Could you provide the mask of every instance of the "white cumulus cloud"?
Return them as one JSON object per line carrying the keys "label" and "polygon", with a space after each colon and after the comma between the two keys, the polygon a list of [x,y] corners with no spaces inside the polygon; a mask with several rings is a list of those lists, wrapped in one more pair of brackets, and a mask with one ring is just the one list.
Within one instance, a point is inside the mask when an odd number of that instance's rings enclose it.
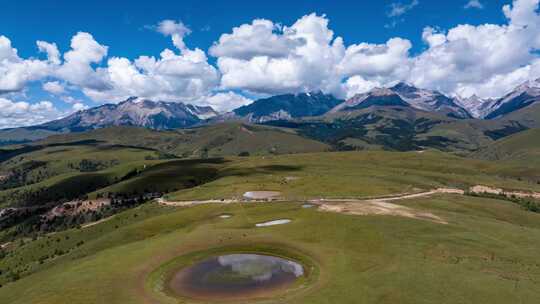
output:
{"label": "white cumulus cloud", "polygon": [[[222,35],[219,41],[211,49],[211,53],[218,56],[218,67],[222,74],[221,87],[225,89],[239,89],[257,93],[270,94],[318,90],[335,91],[340,85],[339,80],[336,76],[335,66],[343,55],[345,50],[342,38],[334,38],[334,33],[328,27],[329,20],[324,16],[312,14],[301,17],[291,27],[285,26],[279,31],[277,26],[271,22],[263,20],[257,20],[250,24],[242,25],[234,29],[232,33]],[[259,35],[275,42],[274,44],[261,44]]]}
{"label": "white cumulus cloud", "polygon": [[59,118],[62,114],[62,113],[56,109],[50,101],[43,101],[33,104],[23,101],[13,101],[9,99],[0,97],[0,107],[3,111],[0,111],[0,128],[6,128],[33,125],[46,122],[50,120]]}
{"label": "white cumulus cloud", "polygon": [[51,61],[34,59],[23,59],[18,56],[17,49],[12,47],[10,39],[0,35],[0,93],[22,90],[28,82],[40,79],[50,74],[51,70],[51,64],[56,63],[54,51],[49,45],[41,41],[37,43],[39,50],[47,52]]}
{"label": "white cumulus cloud", "polygon": [[225,92],[223,93],[218,93],[205,99],[205,105],[211,106],[214,109],[219,112],[225,112],[253,102],[254,101],[241,95],[237,94],[233,92]]}
{"label": "white cumulus cloud", "polygon": [[56,81],[49,81],[51,82],[47,82],[42,85],[43,90],[44,90],[50,93],[57,95],[63,94],[65,91],[64,87],[60,82]]}

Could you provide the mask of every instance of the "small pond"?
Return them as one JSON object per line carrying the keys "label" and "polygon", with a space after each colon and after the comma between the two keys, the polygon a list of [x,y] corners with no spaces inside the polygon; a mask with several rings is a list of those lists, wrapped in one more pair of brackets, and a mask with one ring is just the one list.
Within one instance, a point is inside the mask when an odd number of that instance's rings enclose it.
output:
{"label": "small pond", "polygon": [[269,296],[293,284],[296,280],[304,275],[304,268],[299,263],[279,257],[257,254],[230,254],[209,258],[182,269],[173,275],[168,287],[176,294],[198,299],[215,300],[223,300],[246,299]]}

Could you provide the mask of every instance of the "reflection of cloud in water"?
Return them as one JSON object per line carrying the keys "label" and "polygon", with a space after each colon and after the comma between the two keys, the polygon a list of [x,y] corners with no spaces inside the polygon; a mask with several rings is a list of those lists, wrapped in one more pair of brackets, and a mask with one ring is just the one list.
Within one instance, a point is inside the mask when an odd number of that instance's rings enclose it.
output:
{"label": "reflection of cloud in water", "polygon": [[254,254],[231,254],[231,255],[218,256],[218,261],[221,266],[227,266],[231,267],[232,271],[244,276],[249,277],[255,281],[262,282],[270,280],[274,274],[283,273],[291,273],[296,277],[303,276],[303,268],[300,264],[280,258],[271,256],[266,256]]}

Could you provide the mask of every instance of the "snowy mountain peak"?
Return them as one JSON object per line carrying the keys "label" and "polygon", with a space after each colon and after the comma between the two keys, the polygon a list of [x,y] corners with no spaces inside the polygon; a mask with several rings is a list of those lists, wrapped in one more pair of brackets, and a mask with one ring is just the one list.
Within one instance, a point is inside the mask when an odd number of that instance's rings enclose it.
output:
{"label": "snowy mountain peak", "polygon": [[371,93],[374,96],[387,96],[393,95],[397,94],[393,91],[387,88],[376,88],[372,90]]}
{"label": "snowy mountain peak", "polygon": [[192,126],[206,119],[218,115],[211,107],[202,107],[186,104],[179,102],[172,102],[154,101],[142,98],[132,97],[124,101],[117,104],[107,104],[94,108],[77,112],[60,120],[52,121],[42,125],[44,127],[53,130],[84,130],[100,128],[112,126],[121,126],[125,125],[146,127],[154,129],[171,129]]}

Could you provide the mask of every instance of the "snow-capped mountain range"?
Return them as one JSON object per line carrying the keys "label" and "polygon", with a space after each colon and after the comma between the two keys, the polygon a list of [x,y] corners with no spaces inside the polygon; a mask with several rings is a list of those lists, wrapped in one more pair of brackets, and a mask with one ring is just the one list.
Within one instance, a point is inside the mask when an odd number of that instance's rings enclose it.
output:
{"label": "snow-capped mountain range", "polygon": [[194,125],[199,122],[217,115],[217,113],[210,107],[203,107],[186,104],[179,102],[173,102],[153,101],[136,97],[132,97],[118,104],[107,104],[97,107],[80,111],[61,119],[49,122],[39,126],[48,130],[63,131],[77,131],[101,128],[105,127],[127,125],[145,127],[155,129],[169,129],[187,127]]}
{"label": "snow-capped mountain range", "polygon": [[358,94],[346,100],[341,100],[330,95],[319,92],[279,95],[257,100],[247,106],[243,106],[227,113],[218,113],[209,106],[197,106],[180,102],[172,102],[154,101],[142,98],[133,97],[117,104],[107,104],[74,113],[64,118],[32,127],[33,130],[41,129],[49,131],[64,132],[81,131],[119,125],[137,126],[155,129],[171,129],[231,120],[242,120],[254,123],[263,123],[275,120],[288,120],[370,108],[374,106],[383,107],[407,107],[417,110],[441,114],[454,119],[495,119],[540,102],[540,79],[525,82],[501,98],[495,99],[483,99],[474,95],[467,98],[449,97],[437,91],[422,89],[403,82],[388,88],[375,88],[366,93]]}

